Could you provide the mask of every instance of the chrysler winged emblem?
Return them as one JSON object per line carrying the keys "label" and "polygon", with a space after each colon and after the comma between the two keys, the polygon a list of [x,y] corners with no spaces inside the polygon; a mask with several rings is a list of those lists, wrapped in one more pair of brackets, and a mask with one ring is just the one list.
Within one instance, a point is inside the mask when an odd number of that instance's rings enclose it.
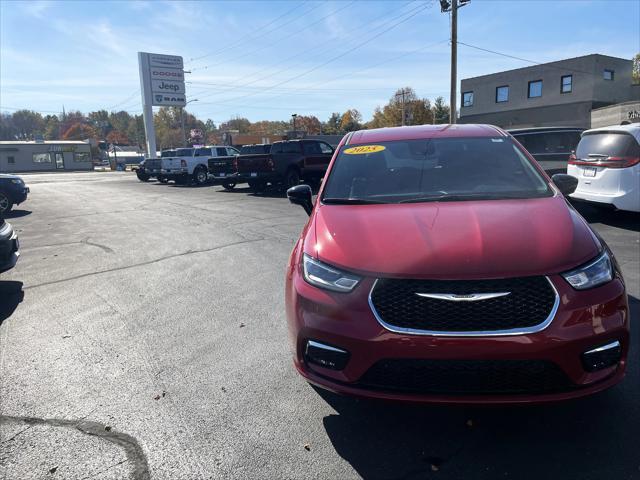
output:
{"label": "chrysler winged emblem", "polygon": [[511,292],[482,293],[461,294],[445,293],[416,293],[417,296],[434,299],[458,302],[471,302],[485,300],[502,297],[509,295]]}

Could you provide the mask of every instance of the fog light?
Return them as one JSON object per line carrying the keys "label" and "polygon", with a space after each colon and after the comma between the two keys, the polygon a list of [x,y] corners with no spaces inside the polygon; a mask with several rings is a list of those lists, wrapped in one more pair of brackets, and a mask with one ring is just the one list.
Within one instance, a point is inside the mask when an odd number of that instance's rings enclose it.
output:
{"label": "fog light", "polygon": [[341,370],[345,368],[350,356],[349,352],[345,350],[321,343],[313,340],[308,340],[305,352],[305,357],[308,362],[330,369],[337,370]]}
{"label": "fog light", "polygon": [[616,365],[619,361],[621,357],[621,345],[619,341],[615,341],[608,344],[587,351],[582,354],[582,360],[583,366],[586,371],[591,372],[599,370]]}

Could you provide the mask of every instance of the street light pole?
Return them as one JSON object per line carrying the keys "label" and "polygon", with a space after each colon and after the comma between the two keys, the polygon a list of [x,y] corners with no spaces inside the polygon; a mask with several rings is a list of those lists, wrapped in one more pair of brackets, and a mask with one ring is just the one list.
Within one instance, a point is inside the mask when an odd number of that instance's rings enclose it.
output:
{"label": "street light pole", "polygon": [[[181,113],[181,123],[182,139],[183,147],[186,147],[186,135],[184,121],[184,107],[181,107],[180,111]],[[186,102],[185,106],[190,103],[198,101],[198,99],[193,99]]]}
{"label": "street light pole", "polygon": [[293,131],[294,139],[296,136],[296,120],[297,114],[292,114],[291,117],[292,117],[293,127]]}

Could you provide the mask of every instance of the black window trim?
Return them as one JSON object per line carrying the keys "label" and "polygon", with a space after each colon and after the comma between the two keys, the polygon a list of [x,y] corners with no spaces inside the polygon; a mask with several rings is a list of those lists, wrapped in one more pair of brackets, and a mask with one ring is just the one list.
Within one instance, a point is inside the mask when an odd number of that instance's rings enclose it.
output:
{"label": "black window trim", "polygon": [[[543,81],[542,79],[538,79],[536,80],[532,80],[528,82],[527,97],[528,99],[535,98],[541,98],[542,96],[542,91]],[[541,85],[541,89],[540,94],[539,96],[531,96],[531,84],[538,83],[538,81]]]}
{"label": "black window trim", "polygon": [[[572,93],[573,80],[573,76],[572,74],[569,74],[561,76],[560,89],[560,93],[563,94]],[[570,78],[569,86],[569,90],[565,91],[564,90],[564,79],[566,78]]]}
{"label": "black window trim", "polygon": [[[472,90],[468,91],[462,92],[462,99],[461,105],[462,103],[462,108],[465,108],[472,107],[474,103],[474,92],[475,91]],[[470,104],[466,105],[465,104],[465,95],[468,95],[466,94],[471,94],[471,100]]]}
{"label": "black window trim", "polygon": [[[495,103],[507,103],[509,100],[509,86],[508,84],[506,85],[501,85],[496,87],[495,94]],[[501,88],[507,88],[507,99],[505,100],[498,100],[498,90]]]}

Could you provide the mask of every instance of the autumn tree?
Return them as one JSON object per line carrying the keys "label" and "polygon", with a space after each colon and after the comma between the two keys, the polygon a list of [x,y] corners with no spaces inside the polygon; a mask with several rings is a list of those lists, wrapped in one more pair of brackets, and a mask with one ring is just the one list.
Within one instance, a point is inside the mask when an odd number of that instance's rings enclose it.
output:
{"label": "autumn tree", "polygon": [[69,127],[62,135],[62,140],[77,140],[98,139],[99,135],[98,131],[92,126],[85,123],[77,122]]}
{"label": "autumn tree", "polygon": [[304,131],[308,134],[313,135],[320,134],[321,130],[321,124],[318,118],[314,116],[298,116],[296,119],[296,129]]}
{"label": "autumn tree", "polygon": [[106,141],[111,144],[124,145],[129,145],[131,142],[126,133],[122,132],[118,130],[111,130],[106,137]]}
{"label": "autumn tree", "polygon": [[347,132],[357,130],[361,128],[362,116],[360,112],[356,109],[350,109],[343,114],[341,118],[340,127],[342,131]]}
{"label": "autumn tree", "polygon": [[640,85],[640,53],[637,53],[633,59],[632,74],[632,80],[633,84]]}

